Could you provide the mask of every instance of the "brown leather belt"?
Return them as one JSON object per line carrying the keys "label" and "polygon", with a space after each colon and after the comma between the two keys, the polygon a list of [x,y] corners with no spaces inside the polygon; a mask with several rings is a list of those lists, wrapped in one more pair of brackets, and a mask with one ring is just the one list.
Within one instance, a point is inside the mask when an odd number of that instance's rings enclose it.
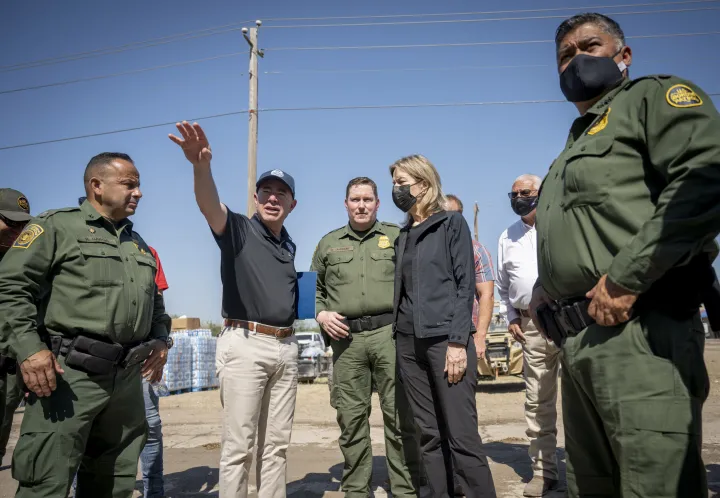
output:
{"label": "brown leather belt", "polygon": [[265,325],[254,322],[240,320],[226,319],[224,321],[224,327],[240,328],[259,333],[272,336],[283,339],[291,336],[294,332],[294,327],[277,327]]}
{"label": "brown leather belt", "polygon": [[531,318],[531,316],[528,310],[524,309],[517,309],[518,313],[522,316],[527,318]]}

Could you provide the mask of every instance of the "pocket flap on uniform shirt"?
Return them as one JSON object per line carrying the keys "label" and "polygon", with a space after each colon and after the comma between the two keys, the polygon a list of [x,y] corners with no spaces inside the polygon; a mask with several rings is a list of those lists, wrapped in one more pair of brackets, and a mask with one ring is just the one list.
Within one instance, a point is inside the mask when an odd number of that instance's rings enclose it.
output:
{"label": "pocket flap on uniform shirt", "polygon": [[111,257],[119,259],[120,255],[118,251],[117,244],[113,241],[109,239],[103,239],[97,238],[92,240],[86,239],[79,239],[78,243],[80,250],[85,257]]}
{"label": "pocket flap on uniform shirt", "polygon": [[153,257],[139,254],[135,254],[134,256],[138,263],[144,265],[152,267],[154,269],[158,268],[157,267],[156,261]]}
{"label": "pocket flap on uniform shirt", "polygon": [[594,156],[598,157],[606,155],[612,148],[614,141],[614,136],[607,135],[598,137],[588,139],[585,137],[574,145],[573,150],[567,157],[567,162],[578,157],[582,157],[586,156],[590,157]]}
{"label": "pocket flap on uniform shirt", "polygon": [[354,253],[353,251],[344,251],[340,252],[335,252],[329,253],[327,257],[329,266],[331,265],[350,262],[353,259]]}
{"label": "pocket flap on uniform shirt", "polygon": [[371,258],[378,261],[383,260],[395,260],[395,252],[392,250],[384,250],[382,251],[375,251],[371,252]]}

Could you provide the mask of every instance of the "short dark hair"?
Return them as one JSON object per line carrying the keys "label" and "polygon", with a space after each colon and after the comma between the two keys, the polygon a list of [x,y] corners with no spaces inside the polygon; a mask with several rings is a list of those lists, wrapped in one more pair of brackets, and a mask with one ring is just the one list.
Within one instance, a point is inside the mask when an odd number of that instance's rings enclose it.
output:
{"label": "short dark hair", "polygon": [[557,52],[563,39],[571,32],[582,25],[590,23],[600,27],[607,33],[616,39],[618,49],[625,45],[625,35],[619,24],[611,18],[599,13],[582,13],[571,17],[562,22],[556,31],[555,37],[556,51]]}
{"label": "short dark hair", "polygon": [[84,175],[84,183],[87,185],[90,181],[92,177],[100,173],[100,169],[110,164],[113,160],[118,159],[124,160],[134,165],[134,162],[128,154],[116,152],[104,152],[92,157],[86,167]]}
{"label": "short dark hair", "polygon": [[464,208],[463,204],[459,198],[456,195],[452,194],[446,194],[446,199],[447,197],[448,202],[453,201],[457,204],[460,213],[462,213]]}
{"label": "short dark hair", "polygon": [[377,186],[375,182],[371,179],[367,177],[356,177],[349,181],[346,188],[346,199],[348,199],[350,190],[352,187],[360,185],[368,185],[372,187],[373,193],[376,199],[378,199],[378,195]]}

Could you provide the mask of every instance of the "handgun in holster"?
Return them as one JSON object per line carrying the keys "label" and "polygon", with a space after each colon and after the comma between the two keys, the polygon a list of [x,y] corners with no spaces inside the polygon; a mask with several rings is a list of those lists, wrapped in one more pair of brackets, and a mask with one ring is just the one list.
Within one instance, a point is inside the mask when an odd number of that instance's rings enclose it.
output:
{"label": "handgun in holster", "polygon": [[538,324],[545,333],[548,338],[560,349],[568,335],[561,327],[559,327],[555,319],[555,311],[552,310],[549,305],[542,303],[536,310],[536,315],[539,323]]}
{"label": "handgun in holster", "polygon": [[14,375],[17,371],[17,364],[16,360],[6,355],[0,354],[0,375]]}

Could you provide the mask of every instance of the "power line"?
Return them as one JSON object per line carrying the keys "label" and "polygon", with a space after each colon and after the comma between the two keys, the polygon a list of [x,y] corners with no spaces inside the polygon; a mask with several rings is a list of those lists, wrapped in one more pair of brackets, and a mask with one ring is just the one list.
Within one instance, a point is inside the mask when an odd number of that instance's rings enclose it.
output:
{"label": "power line", "polygon": [[283,74],[325,73],[367,73],[417,71],[437,71],[435,72],[479,69],[501,69],[524,68],[555,67],[555,65],[547,64],[525,64],[521,65],[497,65],[475,66],[460,66],[438,67],[395,68],[379,68],[357,69],[310,69],[306,70],[268,71],[264,71],[264,74],[272,75]]}
{"label": "power line", "polygon": [[[199,34],[179,38],[163,39],[153,43],[138,42],[128,45],[75,54],[53,59],[47,59],[43,61],[36,61],[10,66],[4,66],[0,67],[0,73],[9,72],[50,65],[68,62],[101,56],[114,54],[136,49],[147,48],[174,42],[194,39],[235,31],[239,31],[241,27],[235,27],[222,30],[214,31],[210,33]],[[146,44],[139,45],[138,44],[142,43]]]}
{"label": "power line", "polygon": [[397,18],[442,17],[457,16],[502,14],[511,13],[528,13],[572,10],[579,11],[598,10],[612,8],[649,7],[670,5],[693,4],[714,3],[718,0],[691,0],[685,1],[643,3],[623,4],[592,6],[577,6],[535,9],[523,9],[492,11],[483,11],[440,13],[408,14],[382,15],[333,16],[329,17],[317,17],[273,18],[265,19],[265,21],[277,22],[288,21],[314,21],[337,20],[368,19]]}
{"label": "power line", "polygon": [[[554,99],[547,99],[543,100],[526,100],[479,102],[437,103],[409,104],[366,105],[297,107],[273,108],[258,109],[258,112],[296,112],[319,111],[358,110],[398,109],[419,108],[468,107],[506,105],[522,105],[556,103],[566,103],[566,100]],[[109,131],[35,142],[0,147],[0,151],[82,139],[154,128],[173,125],[178,121],[167,122]],[[186,121],[200,121],[248,113],[247,109],[190,119]],[[720,96],[720,92],[707,94],[709,96]]]}
{"label": "power line", "polygon": [[98,80],[151,71],[162,69],[187,65],[236,56],[246,54],[246,52],[237,52],[199,59],[145,68],[109,74],[64,81],[40,85],[4,90],[0,91],[0,95],[53,87],[68,85],[83,82]]}
{"label": "power line", "polygon": [[[263,29],[282,29],[344,27],[396,26],[403,25],[451,24],[458,23],[476,23],[532,20],[565,19],[568,15],[548,15],[544,16],[507,17],[501,18],[465,19],[437,20],[411,21],[376,22],[350,23],[314,24],[276,26],[267,26]],[[720,10],[720,7],[701,7],[697,8],[656,10],[627,12],[610,12],[605,14],[609,16],[634,15],[644,15],[668,13],[680,13],[704,11],[713,11]]]}
{"label": "power line", "polygon": [[[536,44],[549,43],[554,43],[554,39],[546,40],[506,41],[478,42],[452,43],[424,44],[386,45],[354,46],[330,46],[308,47],[274,47],[262,49],[265,51],[309,51],[334,50],[357,50],[390,49],[423,48],[446,47],[464,47],[475,46],[498,45]],[[683,37],[717,35],[720,31],[709,31],[711,32],[683,33],[648,35],[629,36],[625,39],[639,39],[660,38]]]}
{"label": "power line", "polygon": [[[70,54],[63,56],[42,59],[4,66],[0,66],[0,73],[20,70],[108,55],[133,50],[148,48],[178,41],[182,41],[222,34],[239,30],[243,24],[248,24],[253,21],[245,21],[185,32],[126,44]],[[580,7],[576,6],[538,9],[527,9],[442,13],[357,16],[315,17],[275,18],[265,19],[267,21],[347,20],[356,19],[383,19],[437,17],[529,13],[561,11],[572,10],[601,10],[611,8],[654,7],[672,5],[703,4],[715,3],[719,0],[686,0],[669,2],[620,4]],[[265,28],[274,28],[283,26],[265,26]]]}

